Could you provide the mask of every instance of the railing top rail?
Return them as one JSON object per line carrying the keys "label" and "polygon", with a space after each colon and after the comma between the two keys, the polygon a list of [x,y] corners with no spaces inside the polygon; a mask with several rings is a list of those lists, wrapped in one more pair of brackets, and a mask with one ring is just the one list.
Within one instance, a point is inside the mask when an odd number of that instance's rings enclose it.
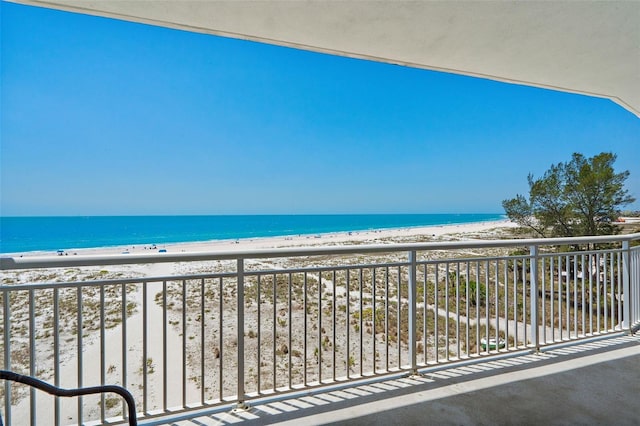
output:
{"label": "railing top rail", "polygon": [[412,251],[452,250],[459,249],[533,246],[547,246],[598,243],[616,242],[640,240],[640,233],[622,235],[557,238],[519,239],[497,240],[477,240],[398,244],[331,246],[266,249],[201,252],[169,253],[96,255],[52,256],[0,257],[0,270],[12,270],[46,268],[135,264],[148,263],[164,263],[202,261],[293,257],[403,252]]}

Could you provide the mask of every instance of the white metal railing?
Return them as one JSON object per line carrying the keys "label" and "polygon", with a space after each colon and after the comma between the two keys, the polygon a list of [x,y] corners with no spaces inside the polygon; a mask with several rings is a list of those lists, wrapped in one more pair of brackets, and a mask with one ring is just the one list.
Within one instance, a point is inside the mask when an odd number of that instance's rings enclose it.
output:
{"label": "white metal railing", "polygon": [[[4,281],[0,284],[1,326],[0,366],[69,388],[115,383],[128,388],[135,397],[140,418],[234,401],[241,405],[251,398],[400,371],[412,373],[433,365],[512,351],[534,350],[548,344],[637,328],[640,323],[640,246],[631,247],[640,234],[626,236],[454,242],[366,246],[325,247],[227,252],[139,255],[0,258]],[[124,420],[125,407],[121,400],[87,396],[70,403],[4,382],[2,401],[6,423],[59,424]],[[162,265],[172,263],[172,271],[142,277],[135,265]],[[577,249],[598,244],[598,249]],[[119,264],[117,272],[108,269]]]}

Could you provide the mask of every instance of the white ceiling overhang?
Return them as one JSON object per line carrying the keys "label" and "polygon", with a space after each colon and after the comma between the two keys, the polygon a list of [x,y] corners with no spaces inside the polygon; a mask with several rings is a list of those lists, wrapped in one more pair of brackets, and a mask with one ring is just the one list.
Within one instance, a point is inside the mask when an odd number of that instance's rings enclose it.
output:
{"label": "white ceiling overhang", "polygon": [[304,1],[104,0],[12,0],[21,3],[198,32],[250,40],[345,56],[480,77],[496,80],[608,98],[640,117],[640,1],[420,1],[318,0]]}

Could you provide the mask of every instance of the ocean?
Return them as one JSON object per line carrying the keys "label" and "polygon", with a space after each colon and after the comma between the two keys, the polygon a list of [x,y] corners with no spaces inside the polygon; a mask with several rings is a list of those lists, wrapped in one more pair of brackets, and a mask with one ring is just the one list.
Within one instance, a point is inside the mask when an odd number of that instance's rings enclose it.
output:
{"label": "ocean", "polygon": [[200,216],[102,216],[60,217],[0,217],[0,253],[10,253],[120,246],[142,244],[156,244],[297,235],[311,235],[325,233],[399,228],[480,222],[504,219],[504,214],[346,214],[342,215],[222,215]]}

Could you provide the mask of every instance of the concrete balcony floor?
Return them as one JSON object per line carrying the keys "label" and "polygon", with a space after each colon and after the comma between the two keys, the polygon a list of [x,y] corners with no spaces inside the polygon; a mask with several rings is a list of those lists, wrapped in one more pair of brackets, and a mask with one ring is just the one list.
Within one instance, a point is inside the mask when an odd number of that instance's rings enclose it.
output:
{"label": "concrete balcony floor", "polygon": [[290,425],[334,424],[349,425],[424,425],[563,424],[640,425],[640,334],[636,333],[548,347],[538,354],[525,352],[424,370],[419,376],[388,377],[310,392],[282,395],[275,398],[250,401],[250,409],[237,411],[228,406],[142,422],[146,425],[258,425],[267,424]]}

